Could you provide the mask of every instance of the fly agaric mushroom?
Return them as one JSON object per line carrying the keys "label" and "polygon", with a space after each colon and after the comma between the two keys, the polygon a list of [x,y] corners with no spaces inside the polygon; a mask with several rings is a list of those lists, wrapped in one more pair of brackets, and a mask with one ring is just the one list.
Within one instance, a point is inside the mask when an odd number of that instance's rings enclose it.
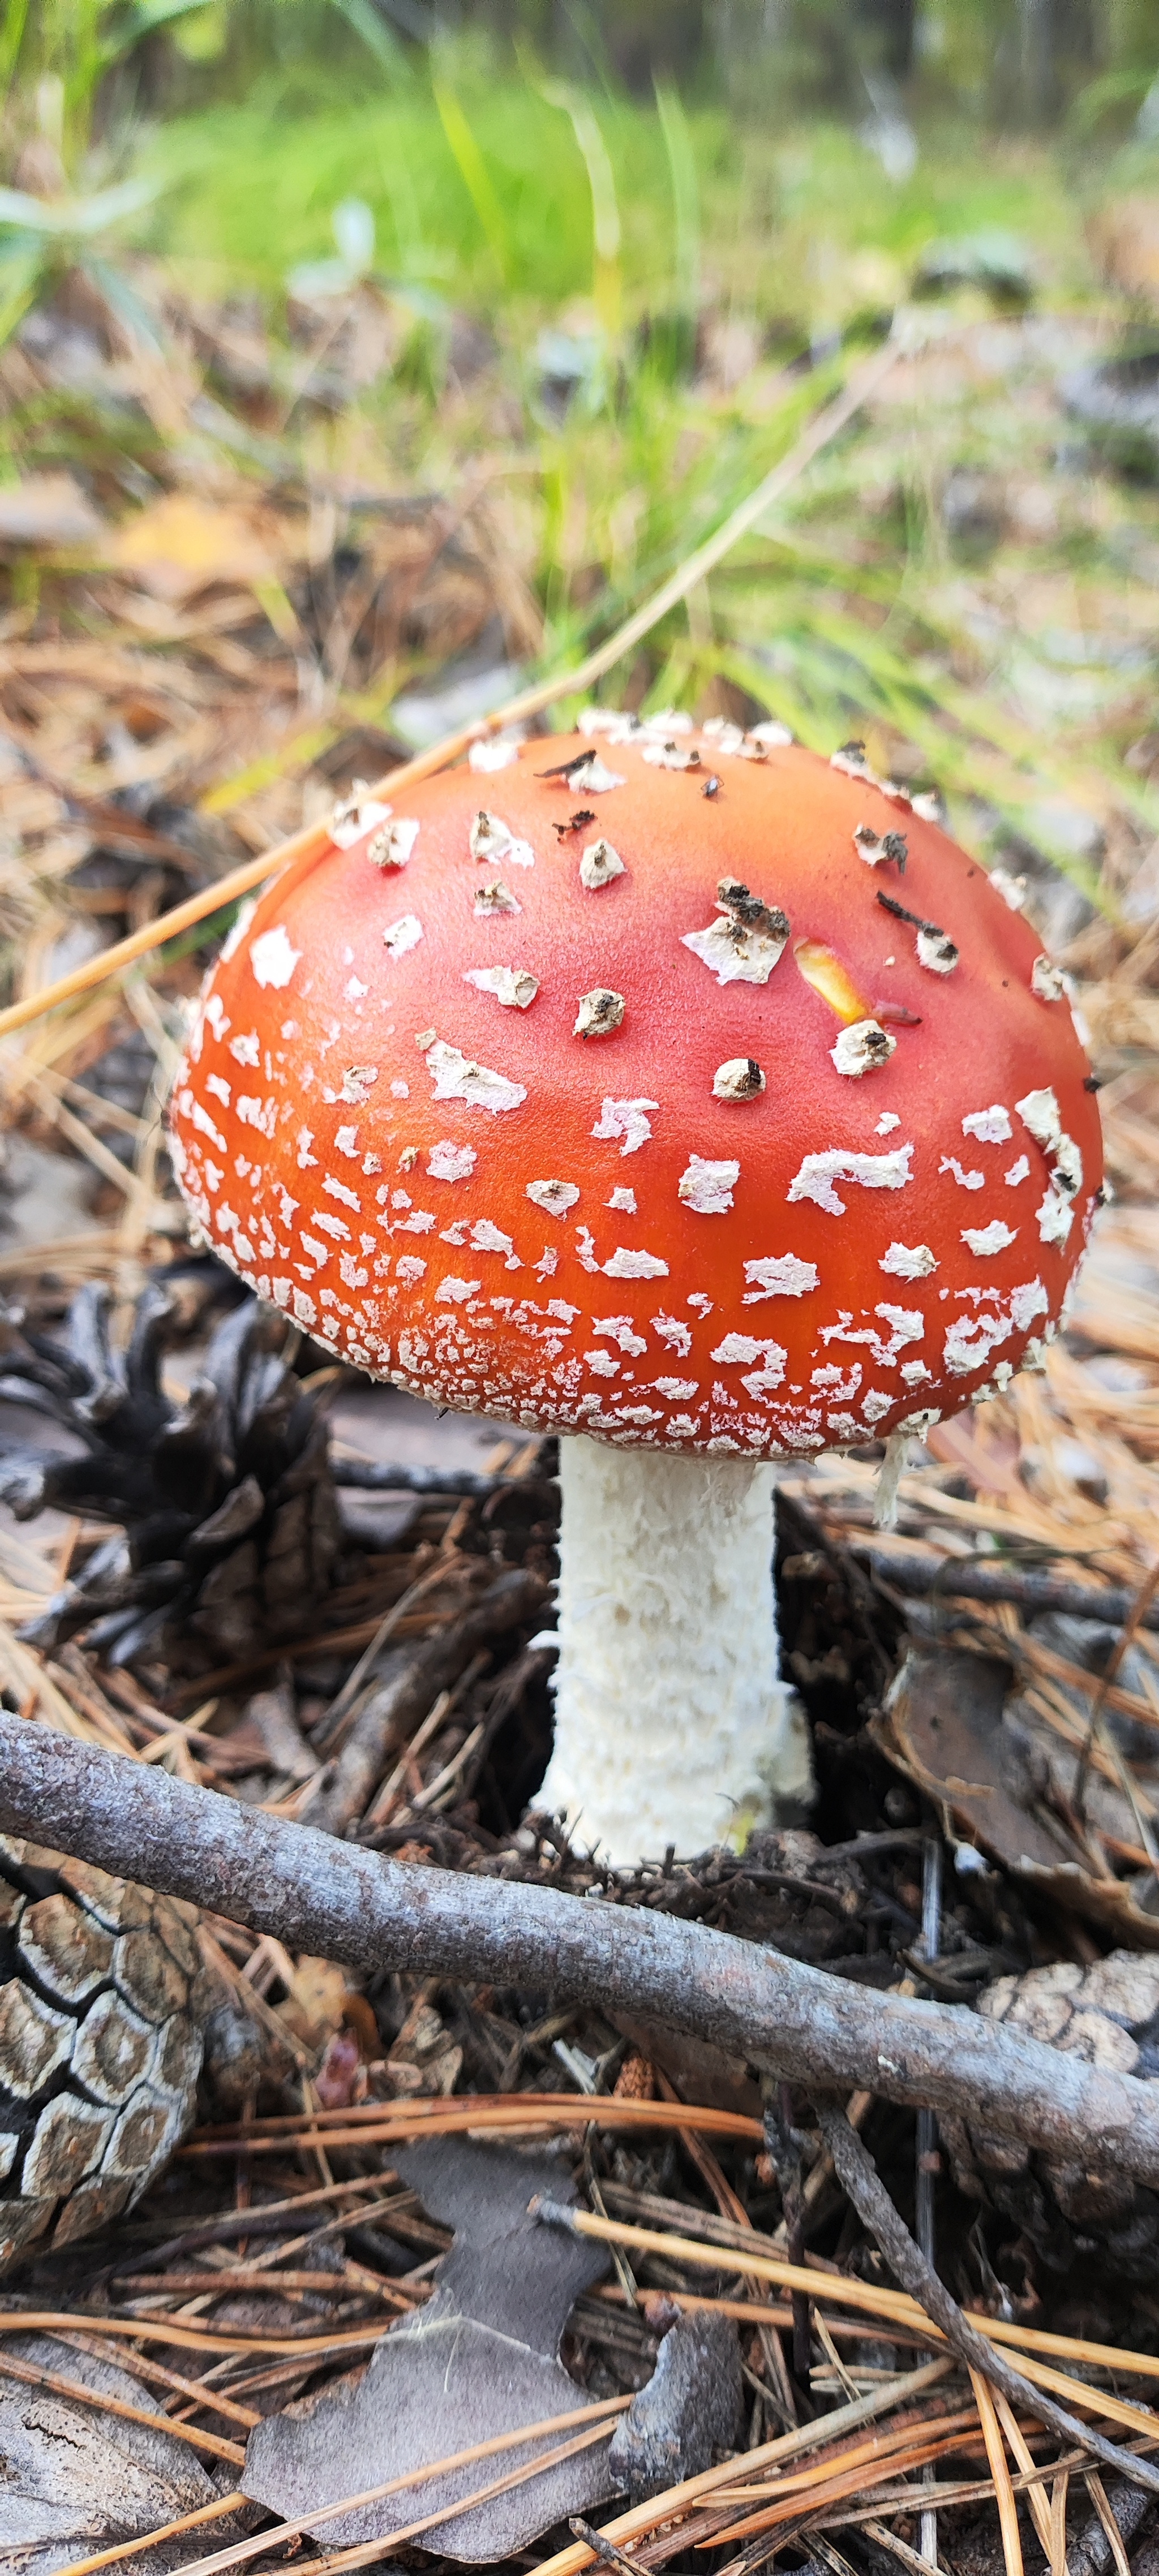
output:
{"label": "fly agaric mushroom", "polygon": [[[573,738],[527,741],[487,787],[465,766],[425,781],[395,817],[342,814],[340,847],[272,886],[233,932],[207,985],[172,1102],[172,1150],[185,1195],[207,1237],[250,1286],[347,1361],[441,1405],[560,1434],[563,1505],[555,1753],[541,1796],[617,1860],[734,1835],[802,1776],[777,1649],[771,1555],[774,1464],[883,1439],[896,1466],[908,1439],[1008,1380],[1053,1335],[1099,1192],[1098,1115],[1066,996],[1044,973],[1033,932],[962,850],[847,746],[832,764],[788,742],[783,731],[610,718],[594,710]],[[863,855],[870,838],[893,847],[887,889]],[[580,793],[596,820],[559,834]]]}

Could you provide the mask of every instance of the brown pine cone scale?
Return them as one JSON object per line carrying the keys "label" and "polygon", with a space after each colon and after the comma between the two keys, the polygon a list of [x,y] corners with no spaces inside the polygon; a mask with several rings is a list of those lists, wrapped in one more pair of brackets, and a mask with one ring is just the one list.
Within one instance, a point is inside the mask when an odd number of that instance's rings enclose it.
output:
{"label": "brown pine cone scale", "polygon": [[0,2271],[35,2245],[65,2245],[103,2225],[139,2197],[192,2120],[202,2056],[202,1977],[193,1910],[31,1844],[0,1837]]}
{"label": "brown pine cone scale", "polygon": [[[1117,2170],[1110,2154],[1104,2167],[1042,2155],[1014,2141],[987,2134],[962,2120],[943,2117],[939,2124],[957,2185],[968,2195],[994,2207],[1020,2227],[1050,2269],[1065,2273],[1078,2257],[1094,2257],[1113,2270],[1150,2282],[1159,2279],[1159,2195]],[[997,1980],[978,1997],[978,2010],[1096,2067],[1152,2080],[1159,2076],[1159,1955],[1118,1950],[1086,1967],[1067,1961]]]}

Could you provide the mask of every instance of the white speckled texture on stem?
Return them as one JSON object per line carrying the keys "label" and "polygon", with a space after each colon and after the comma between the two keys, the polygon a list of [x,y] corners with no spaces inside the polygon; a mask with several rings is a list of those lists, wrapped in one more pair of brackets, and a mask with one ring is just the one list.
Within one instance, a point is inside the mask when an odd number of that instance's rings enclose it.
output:
{"label": "white speckled texture on stem", "polygon": [[773,1477],[767,1463],[739,1456],[671,1457],[654,1451],[621,1449],[577,1435],[561,1441],[562,1529],[555,1751],[537,1804],[565,1814],[578,1848],[599,1851],[617,1864],[661,1856],[669,1845],[688,1856],[770,1820],[777,1801],[809,1797],[808,1742],[791,1691],[780,1679],[773,1581]]}

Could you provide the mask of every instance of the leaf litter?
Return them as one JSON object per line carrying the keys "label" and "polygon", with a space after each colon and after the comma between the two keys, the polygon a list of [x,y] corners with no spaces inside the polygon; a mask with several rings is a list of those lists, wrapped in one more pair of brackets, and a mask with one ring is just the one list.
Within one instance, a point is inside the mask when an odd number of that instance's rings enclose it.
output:
{"label": "leaf litter", "polygon": [[[945,786],[958,830],[1000,864],[1077,988],[1100,1078],[1116,1206],[1105,1211],[1068,1331],[1035,1377],[934,1435],[903,1477],[897,1533],[871,1530],[872,1448],[781,1479],[784,1653],[813,1721],[820,1795],[814,1817],[732,1853],[662,1856],[610,1879],[526,1807],[544,1767],[551,1651],[542,1640],[556,1510],[551,1446],[436,1425],[402,1398],[338,1387],[306,1344],[268,1355],[316,1412],[310,1490],[324,1498],[329,1564],[297,1532],[293,1618],[275,1613],[256,1654],[243,1584],[177,1634],[95,1639],[90,1568],[117,1526],[82,1485],[0,1539],[3,1687],[29,1716],[425,1866],[528,1879],[715,1924],[864,1982],[1022,2014],[1043,2036],[1149,2070],[1159,1675],[1145,1592],[1155,1553],[1159,1304],[1153,818],[1144,664],[1113,659],[1078,725],[1063,681],[1064,556],[1080,534],[1106,550],[1080,604],[1087,639],[1142,629],[1143,594],[1110,571],[1127,511],[1115,484],[1052,465],[1057,373],[1043,314],[998,321],[973,309],[917,354],[770,540],[754,541],[718,582],[718,630],[667,637],[632,683],[742,721],[770,708],[827,751],[856,723],[881,771]],[[431,2555],[516,2555],[551,2520],[582,2519],[545,2563],[659,2566],[716,2547],[739,2576],[784,2549],[829,2571],[908,2565],[931,2513],[947,2565],[980,2576],[993,2564],[994,2499],[1009,2576],[1023,2546],[1096,2572],[1149,2541],[1115,2481],[1113,2514],[1090,2466],[953,2374],[844,2199],[802,2096],[789,2103],[803,2184],[769,2158],[755,2080],[668,2035],[552,2011],[550,1998],[387,1977],[364,1993],[342,1971],[206,1918],[199,1935],[212,1980],[198,2138],[101,2237],[32,2247],[11,2277],[2,2348],[43,2380],[0,2379],[21,2512],[73,2518],[12,2535],[23,2572],[151,2530],[155,2547],[107,2563],[171,2565],[206,2525],[217,2556],[249,2491],[279,2516],[259,2541],[274,2565],[321,2506],[413,2472],[374,2535],[475,2496],[459,2527],[414,2536]],[[538,601],[544,544],[469,419],[451,487],[380,492],[347,466],[319,473],[298,435],[322,397],[366,456],[358,404],[388,323],[374,289],[352,284],[287,377],[268,337],[221,307],[168,302],[168,375],[98,318],[106,386],[133,414],[132,437],[61,385],[68,322],[40,315],[0,362],[26,461],[0,512],[15,601],[3,635],[0,912],[11,990],[26,991],[230,869],[401,756],[400,704],[474,687],[552,644]],[[23,1333],[60,1331],[75,1291],[106,1282],[122,1338],[132,1296],[165,1287],[157,1383],[188,1405],[220,1310],[216,1276],[187,1250],[160,1143],[160,1104],[200,968],[195,950],[34,1028],[5,1066],[7,1149],[0,1270],[21,1317],[4,1330],[18,1398]],[[1007,2159],[973,2136],[945,2137],[936,2186],[941,2267],[1030,2363],[1044,2343],[1134,2441],[1159,2342],[1159,2232],[1145,2191]],[[521,2449],[479,2459],[489,2425],[557,2449],[560,2416],[660,2395],[679,2318],[739,2329],[747,2420],[735,2456],[686,2477],[677,2428],[670,2488],[612,2515],[602,2540],[581,2517],[611,2491],[606,2422],[583,2454],[516,2485]],[[916,418],[951,557],[895,601],[889,516]],[[700,378],[675,407],[692,469],[677,506],[700,510],[723,409],[748,400],[717,373],[709,315]],[[617,2259],[530,2223],[549,2137],[551,2186],[631,2235]],[[426,2419],[380,2403],[409,2348],[429,2365],[439,2337],[456,2336],[456,2371]],[[914,2124],[863,2098],[854,2109],[903,2210],[913,2206]],[[577,487],[571,633],[582,643],[603,500]],[[318,2531],[327,2570],[383,2556],[353,2504]],[[35,427],[42,405],[79,421],[83,473],[59,471]],[[83,2422],[88,2470],[60,2506],[43,2466]],[[52,2387],[55,2378],[156,2417],[156,2432]],[[964,406],[989,459],[975,490],[960,465]],[[935,1847],[947,1862],[933,1936],[922,1883]],[[106,1579],[112,1621],[136,1607],[124,1561]],[[1103,1944],[1144,1955],[1098,1983]],[[526,2357],[505,2382],[494,2355],[503,2335]],[[807,2384],[793,2359],[806,2298]],[[981,1570],[991,1597],[952,1587]]]}
{"label": "leaf litter", "polygon": [[[395,2166],[431,2212],[454,2226],[456,2242],[432,2278],[432,2293],[411,2325],[382,2340],[357,2388],[335,2392],[276,2416],[249,2444],[244,2491],[274,2510],[308,2516],[314,2505],[393,2478],[447,2453],[468,2423],[480,2441],[583,2408],[584,2393],[558,2362],[559,2344],[577,2297],[610,2267],[606,2254],[536,2225],[527,2208],[535,2194],[572,2185],[548,2159],[461,2140],[445,2140],[404,2150]],[[328,2546],[386,2535],[392,2526],[432,2520],[432,2546],[468,2561],[494,2561],[526,2546],[550,2525],[603,2500],[616,2486],[602,2446],[513,2490],[501,2506],[461,2510],[478,2482],[473,2468],[411,2487],[388,2514],[372,2508],[336,2518],[327,2525]],[[439,2507],[460,2506],[452,2529],[440,2530]],[[507,2466],[525,2466],[516,2450]]]}

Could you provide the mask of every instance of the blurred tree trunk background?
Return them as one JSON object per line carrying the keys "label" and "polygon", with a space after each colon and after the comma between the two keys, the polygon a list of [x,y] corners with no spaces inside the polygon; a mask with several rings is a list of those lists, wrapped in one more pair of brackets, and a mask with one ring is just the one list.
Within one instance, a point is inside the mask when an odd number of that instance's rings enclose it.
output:
{"label": "blurred tree trunk background", "polygon": [[99,96],[98,127],[130,111],[184,113],[238,92],[266,70],[312,61],[338,68],[347,47],[352,70],[370,51],[399,73],[434,46],[533,54],[548,72],[643,99],[659,80],[783,126],[799,113],[881,113],[882,84],[910,107],[964,112],[1005,128],[1048,129],[1073,114],[1130,118],[1159,70],[1159,0],[2,0],[0,7],[0,93],[28,95],[46,75],[62,82],[65,135]]}

